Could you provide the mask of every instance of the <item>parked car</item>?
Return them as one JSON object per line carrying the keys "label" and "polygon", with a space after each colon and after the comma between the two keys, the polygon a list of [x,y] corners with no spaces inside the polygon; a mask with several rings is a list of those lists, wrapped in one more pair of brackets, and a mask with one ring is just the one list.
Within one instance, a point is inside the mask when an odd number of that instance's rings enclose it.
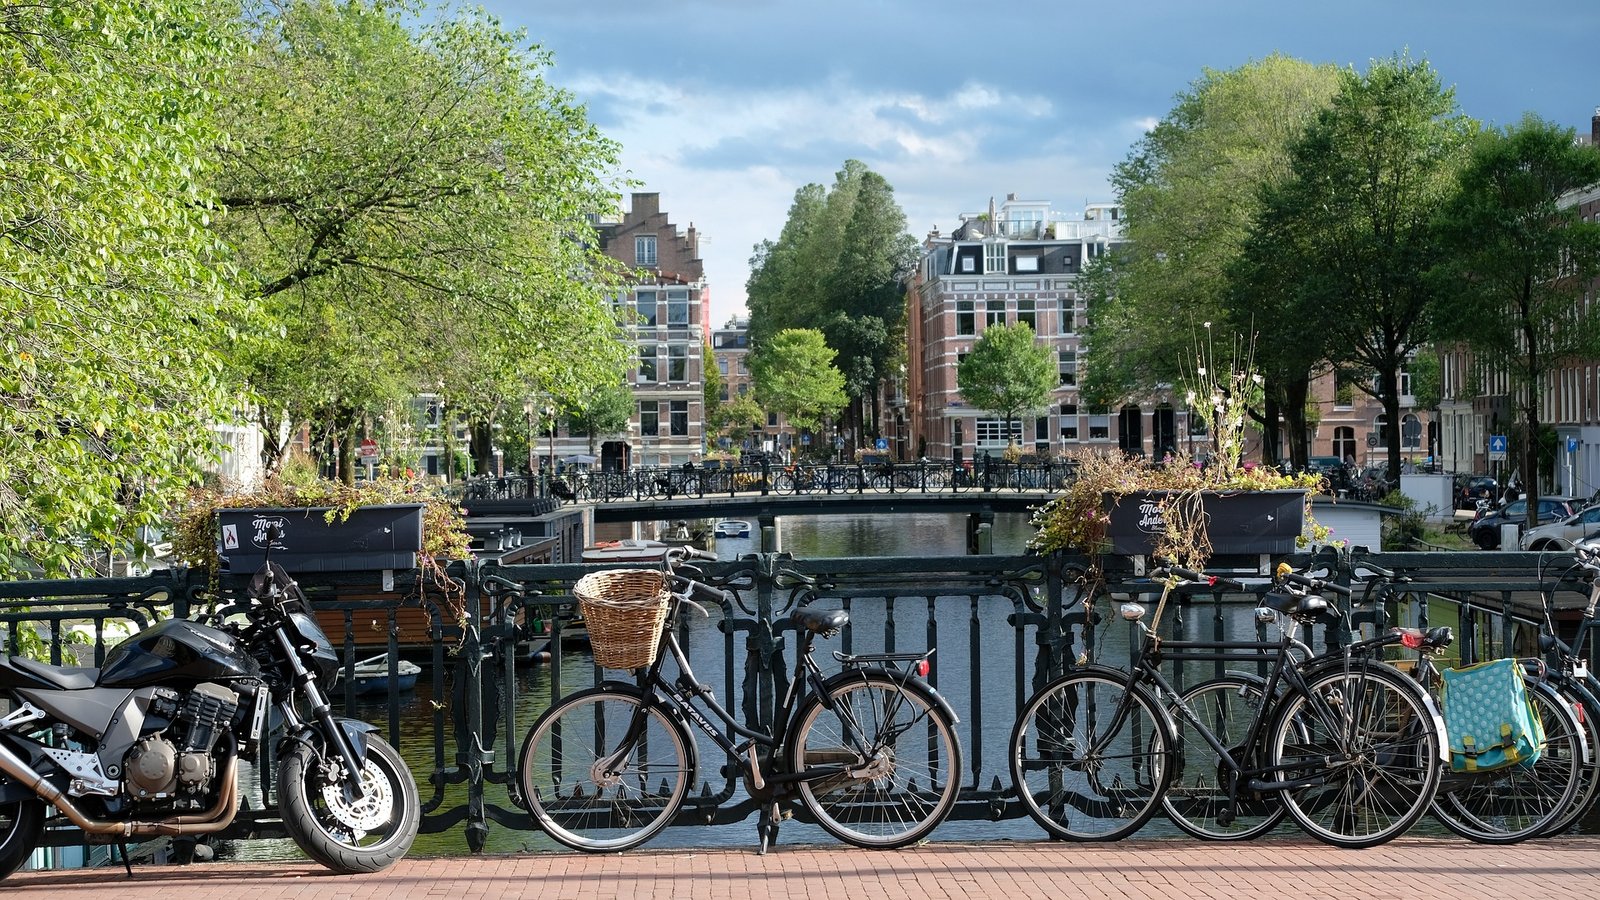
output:
{"label": "parked car", "polygon": [[1580,541],[1592,537],[1600,537],[1600,503],[1588,507],[1569,517],[1547,525],[1543,525],[1527,530],[1519,539],[1519,544],[1523,550],[1538,551],[1570,549]]}
{"label": "parked car", "polygon": [[1455,491],[1455,509],[1474,509],[1479,499],[1486,499],[1492,502],[1499,496],[1500,488],[1496,479],[1491,476],[1457,474],[1453,480]]}
{"label": "parked car", "polygon": [[[1522,498],[1498,508],[1493,509],[1473,521],[1468,528],[1468,535],[1476,546],[1485,550],[1494,550],[1500,548],[1500,526],[1511,523],[1524,524],[1527,512],[1527,498]],[[1570,497],[1551,496],[1538,498],[1538,524],[1546,524],[1572,516],[1578,511],[1578,501]]]}

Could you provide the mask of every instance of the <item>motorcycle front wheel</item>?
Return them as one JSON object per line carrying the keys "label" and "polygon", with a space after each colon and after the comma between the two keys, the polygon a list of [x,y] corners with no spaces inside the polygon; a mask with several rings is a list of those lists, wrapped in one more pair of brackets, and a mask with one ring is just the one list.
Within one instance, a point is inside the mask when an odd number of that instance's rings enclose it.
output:
{"label": "motorcycle front wheel", "polygon": [[342,763],[304,743],[296,743],[279,767],[278,787],[282,818],[289,835],[309,857],[341,875],[379,871],[404,857],[419,829],[420,803],[414,779],[397,751],[374,734],[367,735],[367,756],[361,775],[363,796],[355,799],[344,783]]}
{"label": "motorcycle front wheel", "polygon": [[4,878],[20,868],[37,847],[42,836],[46,808],[41,800],[29,798],[8,803],[0,804],[0,878]]}

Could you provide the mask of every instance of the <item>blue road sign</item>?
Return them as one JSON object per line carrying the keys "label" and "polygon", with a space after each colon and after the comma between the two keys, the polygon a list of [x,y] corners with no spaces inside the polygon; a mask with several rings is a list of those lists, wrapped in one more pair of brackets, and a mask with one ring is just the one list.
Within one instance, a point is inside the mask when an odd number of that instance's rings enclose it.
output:
{"label": "blue road sign", "polygon": [[1492,453],[1503,453],[1507,452],[1508,446],[1508,440],[1506,435],[1491,435],[1489,441],[1489,451]]}
{"label": "blue road sign", "polygon": [[1577,436],[1568,436],[1566,440],[1566,449],[1568,453],[1576,453],[1579,446],[1579,440]]}
{"label": "blue road sign", "polygon": [[880,437],[876,439],[875,445],[877,450],[888,450],[888,439],[884,437]]}

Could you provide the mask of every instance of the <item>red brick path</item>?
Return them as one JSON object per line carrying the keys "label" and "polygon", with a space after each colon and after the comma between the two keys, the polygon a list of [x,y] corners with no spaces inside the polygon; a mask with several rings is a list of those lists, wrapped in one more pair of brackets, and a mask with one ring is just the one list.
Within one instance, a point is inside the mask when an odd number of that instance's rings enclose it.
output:
{"label": "red brick path", "polygon": [[945,897],[1074,898],[1141,897],[1230,900],[1253,897],[1295,900],[1390,898],[1510,898],[1546,900],[1600,896],[1600,837],[1580,837],[1493,848],[1456,841],[1407,838],[1367,851],[1344,851],[1294,840],[1235,845],[1170,841],[1087,845],[1052,843],[935,844],[894,852],[783,846],[763,858],[748,850],[644,851],[602,856],[552,853],[404,860],[385,872],[364,876],[334,876],[309,863],[198,864],[187,868],[139,868],[131,881],[118,869],[17,874],[0,884],[0,894],[9,900],[229,900],[412,898],[659,898],[663,900],[832,900],[937,900]]}

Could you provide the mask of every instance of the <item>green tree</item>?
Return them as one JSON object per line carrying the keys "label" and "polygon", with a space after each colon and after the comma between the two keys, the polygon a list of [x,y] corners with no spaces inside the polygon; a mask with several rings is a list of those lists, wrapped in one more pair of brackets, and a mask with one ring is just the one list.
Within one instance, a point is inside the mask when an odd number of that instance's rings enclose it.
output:
{"label": "green tree", "polygon": [[[1338,72],[1332,68],[1274,55],[1229,71],[1208,70],[1176,98],[1174,107],[1113,172],[1112,181],[1124,210],[1126,246],[1088,267],[1081,284],[1090,301],[1082,392],[1087,401],[1114,406],[1151,397],[1194,366],[1195,345],[1205,321],[1219,334],[1263,335],[1278,322],[1254,314],[1259,304],[1239,298],[1229,268],[1239,256],[1262,204],[1261,187],[1286,179],[1290,172],[1290,148],[1338,90]],[[1316,334],[1302,334],[1287,343],[1299,351],[1285,372],[1274,371],[1265,346],[1258,362],[1275,385],[1306,379],[1305,369],[1319,357],[1306,343]]]}
{"label": "green tree", "polygon": [[739,444],[755,430],[763,426],[767,418],[766,413],[751,394],[742,394],[724,403],[720,403],[708,419],[708,423],[718,436],[726,436],[733,444]]}
{"label": "green tree", "polygon": [[751,364],[757,402],[761,408],[782,414],[797,428],[812,432],[827,418],[837,414],[847,403],[844,377],[834,365],[835,351],[828,346],[821,332],[807,329],[787,329],[774,336],[761,355],[752,355]]}
{"label": "green tree", "polygon": [[211,425],[227,421],[238,398],[226,388],[219,349],[233,338],[222,317],[237,301],[216,264],[226,254],[207,227],[212,201],[205,178],[211,150],[220,140],[210,100],[234,48],[220,7],[202,0],[44,0],[0,7],[0,249],[0,568],[0,578],[68,575],[96,551],[135,552],[140,528],[160,523],[219,450]]}
{"label": "green tree", "polygon": [[635,406],[634,396],[629,386],[619,381],[591,386],[582,392],[577,400],[567,406],[567,415],[571,432],[586,434],[589,455],[597,455],[597,439],[624,433],[628,429]]}
{"label": "green tree", "polygon": [[[1450,314],[1440,321],[1444,335],[1467,342],[1481,361],[1508,374],[1524,436],[1541,435],[1544,424],[1542,401],[1551,371],[1579,359],[1600,356],[1600,305],[1584,299],[1600,272],[1600,224],[1583,221],[1569,194],[1600,184],[1600,149],[1575,143],[1573,131],[1530,116],[1514,127],[1480,133],[1459,178],[1457,189],[1440,212],[1438,224],[1444,255],[1431,275],[1449,299]],[[1527,439],[1521,458],[1521,479],[1529,498],[1528,525],[1534,525],[1539,485],[1535,441]]]}
{"label": "green tree", "polygon": [[996,413],[1006,422],[1008,445],[1016,436],[1010,433],[1011,422],[1025,412],[1047,405],[1058,380],[1053,351],[1050,347],[1035,343],[1033,329],[1025,323],[989,326],[957,368],[957,386],[966,401],[977,408]]}
{"label": "green tree", "polygon": [[605,297],[619,282],[619,267],[601,254],[589,222],[616,208],[618,198],[610,183],[617,147],[594,128],[572,96],[543,80],[550,56],[480,11],[447,12],[428,22],[420,2],[297,0],[280,4],[248,0],[246,21],[252,52],[228,68],[222,113],[232,130],[216,185],[225,213],[218,224],[258,296],[255,319],[237,353],[268,424],[317,420],[347,448],[354,423],[405,390],[440,392],[473,425],[474,455],[486,460],[493,421],[535,393],[568,399],[622,367],[626,355]]}
{"label": "green tree", "polygon": [[1452,91],[1444,88],[1430,65],[1401,57],[1373,62],[1366,73],[1341,72],[1339,93],[1291,151],[1292,177],[1266,189],[1263,209],[1254,229],[1259,244],[1253,251],[1256,271],[1270,271],[1272,288],[1291,303],[1287,308],[1316,314],[1305,326],[1289,311],[1278,316],[1307,332],[1307,340],[1322,336],[1331,362],[1345,370],[1374,372],[1377,388],[1363,378],[1353,383],[1381,401],[1385,410],[1389,477],[1398,478],[1401,451],[1399,376],[1414,352],[1432,337],[1437,291],[1424,275],[1438,256],[1431,220],[1446,197],[1467,142],[1471,123],[1457,114]]}

